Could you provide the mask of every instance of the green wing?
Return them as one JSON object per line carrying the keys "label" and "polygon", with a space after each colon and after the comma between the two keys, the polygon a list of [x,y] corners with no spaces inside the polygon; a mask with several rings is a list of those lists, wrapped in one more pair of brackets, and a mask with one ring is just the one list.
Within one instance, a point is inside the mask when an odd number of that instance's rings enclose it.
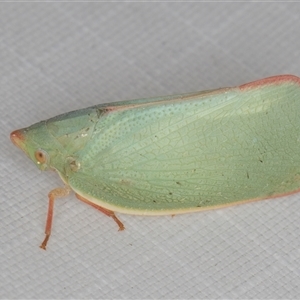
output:
{"label": "green wing", "polygon": [[295,191],[300,188],[300,161],[299,150],[300,136],[299,132],[300,124],[300,86],[290,80],[279,84],[268,84],[247,89],[233,88],[187,95],[183,97],[170,97],[149,100],[138,100],[107,106],[106,112],[101,115],[93,128],[92,136],[83,149],[75,155],[81,167],[68,177],[69,184],[76,192],[98,204],[116,211],[146,214],[158,214],[171,211],[180,212],[214,206],[219,206],[245,200],[273,197]]}

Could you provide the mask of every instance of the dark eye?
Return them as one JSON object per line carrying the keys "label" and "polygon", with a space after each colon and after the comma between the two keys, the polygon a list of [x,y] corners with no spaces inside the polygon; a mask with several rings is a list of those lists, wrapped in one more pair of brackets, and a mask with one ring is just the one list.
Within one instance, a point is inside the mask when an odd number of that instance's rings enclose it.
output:
{"label": "dark eye", "polygon": [[35,157],[37,161],[38,164],[42,164],[46,163],[47,159],[47,154],[42,150],[36,150],[35,153]]}

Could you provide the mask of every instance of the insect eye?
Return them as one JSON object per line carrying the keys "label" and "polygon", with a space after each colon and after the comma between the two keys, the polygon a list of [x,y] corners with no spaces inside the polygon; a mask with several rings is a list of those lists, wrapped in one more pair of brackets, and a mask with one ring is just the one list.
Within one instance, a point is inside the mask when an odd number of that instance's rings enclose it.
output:
{"label": "insect eye", "polygon": [[47,154],[42,150],[36,150],[35,153],[35,157],[37,161],[38,164],[43,164],[47,162]]}

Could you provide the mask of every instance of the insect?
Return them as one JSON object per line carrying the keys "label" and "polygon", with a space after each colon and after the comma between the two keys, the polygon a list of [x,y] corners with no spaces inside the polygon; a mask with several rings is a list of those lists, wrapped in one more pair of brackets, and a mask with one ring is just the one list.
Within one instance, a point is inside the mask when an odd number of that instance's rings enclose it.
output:
{"label": "insect", "polygon": [[10,136],[13,143],[25,152],[40,170],[55,170],[66,186],[52,190],[49,194],[49,203],[44,240],[40,247],[45,250],[51,231],[54,202],[56,198],[66,196],[72,189],[79,199],[90,204],[105,214],[113,218],[122,231],[124,226],[114,213],[149,215],[160,215],[186,213],[281,196],[296,192],[300,189],[300,157],[299,153],[300,139],[300,78],[290,75],[281,75],[260,80],[232,88],[225,88],[180,95],[103,104],[67,113],[12,132]]}

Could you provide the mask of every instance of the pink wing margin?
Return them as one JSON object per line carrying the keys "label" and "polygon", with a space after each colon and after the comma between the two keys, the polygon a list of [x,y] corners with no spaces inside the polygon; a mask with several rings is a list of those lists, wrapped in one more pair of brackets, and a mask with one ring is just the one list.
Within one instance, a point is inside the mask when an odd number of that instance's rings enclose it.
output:
{"label": "pink wing margin", "polygon": [[277,85],[284,83],[291,82],[293,82],[299,85],[300,85],[300,78],[296,76],[292,75],[276,75],[278,76],[274,76],[266,78],[248,83],[241,85],[238,88],[241,90],[247,90],[257,88],[261,86],[270,85],[274,84]]}

